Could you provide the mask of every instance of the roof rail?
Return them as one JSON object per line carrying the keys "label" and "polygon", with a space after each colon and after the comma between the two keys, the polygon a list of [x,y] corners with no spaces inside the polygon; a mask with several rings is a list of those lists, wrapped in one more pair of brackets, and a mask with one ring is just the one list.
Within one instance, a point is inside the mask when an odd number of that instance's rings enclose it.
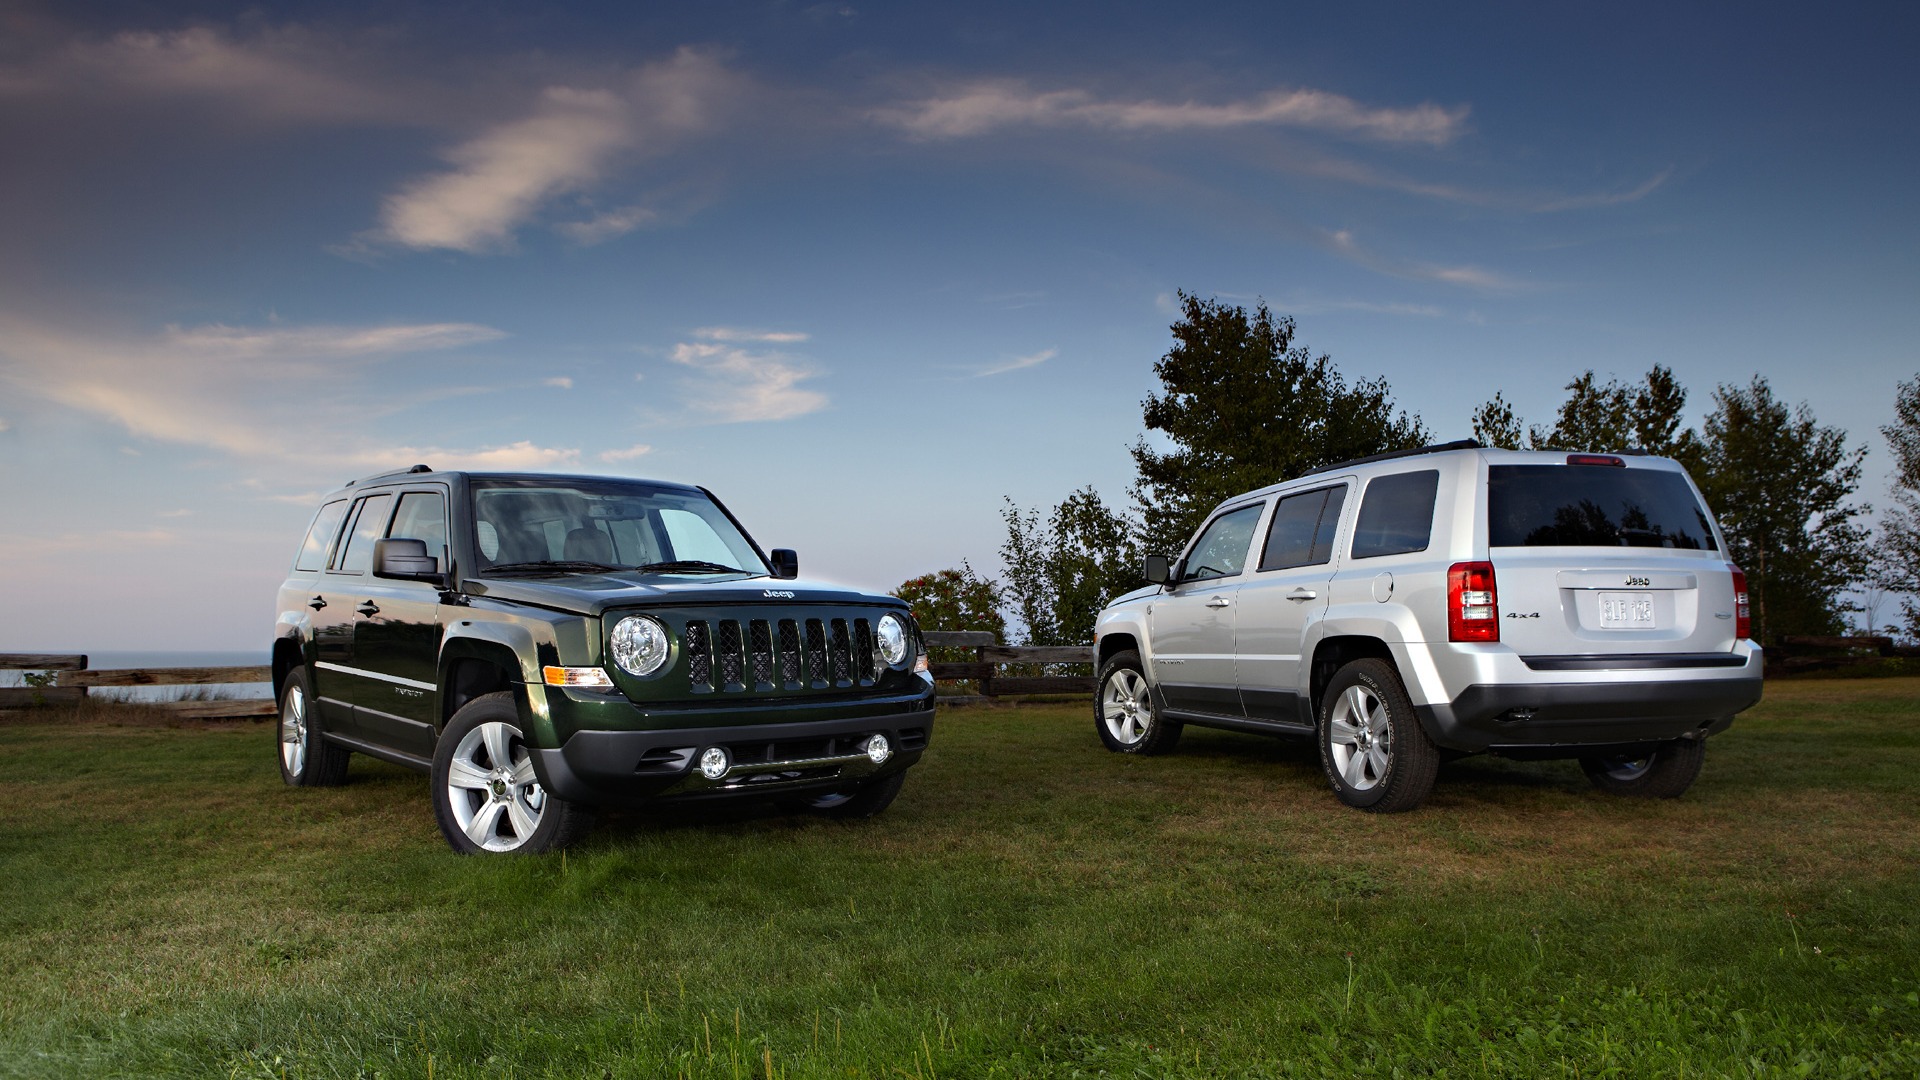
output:
{"label": "roof rail", "polygon": [[362,483],[391,476],[418,474],[435,472],[435,470],[424,464],[417,464],[408,468],[388,471],[374,474],[345,482],[345,487],[352,487]]}
{"label": "roof rail", "polygon": [[1457,450],[1484,449],[1485,445],[1474,439],[1464,439],[1419,447],[1385,452],[1361,457],[1324,466],[1299,474],[1305,476],[1381,461]]}

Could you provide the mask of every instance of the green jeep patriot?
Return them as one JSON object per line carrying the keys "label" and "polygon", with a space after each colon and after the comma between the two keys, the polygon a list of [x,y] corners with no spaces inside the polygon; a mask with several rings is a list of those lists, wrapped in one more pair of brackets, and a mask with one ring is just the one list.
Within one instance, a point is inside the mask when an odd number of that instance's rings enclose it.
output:
{"label": "green jeep patriot", "polygon": [[567,845],[586,831],[596,805],[755,797],[834,816],[867,817],[889,806],[927,745],[933,722],[933,688],[922,638],[906,606],[896,598],[799,580],[793,550],[763,551],[718,500],[702,488],[637,479],[445,472],[419,466],[350,483],[324,498],[280,593],[271,665],[279,694],[278,749],[284,781],[297,786],[341,784],[353,752],[428,771],[438,825],[457,852],[539,852]]}

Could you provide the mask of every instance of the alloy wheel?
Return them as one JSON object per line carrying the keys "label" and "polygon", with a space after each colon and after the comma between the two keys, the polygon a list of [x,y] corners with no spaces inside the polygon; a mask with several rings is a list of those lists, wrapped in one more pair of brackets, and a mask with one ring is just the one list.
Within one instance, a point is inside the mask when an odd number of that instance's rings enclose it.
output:
{"label": "alloy wheel", "polygon": [[1333,766],[1347,787],[1357,791],[1371,790],[1385,779],[1391,764],[1391,738],[1388,714],[1382,699],[1364,685],[1357,684],[1348,688],[1335,704],[1329,719],[1329,745]]}
{"label": "alloy wheel", "polygon": [[493,852],[513,851],[527,842],[538,828],[546,802],[545,793],[535,778],[530,753],[517,726],[501,722],[477,724],[457,744],[447,776],[447,793],[458,828],[476,845]]}

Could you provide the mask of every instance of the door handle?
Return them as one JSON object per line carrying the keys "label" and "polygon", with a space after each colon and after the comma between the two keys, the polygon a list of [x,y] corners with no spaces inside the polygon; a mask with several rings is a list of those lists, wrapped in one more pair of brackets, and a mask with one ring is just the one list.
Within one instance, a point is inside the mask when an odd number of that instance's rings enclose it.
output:
{"label": "door handle", "polygon": [[308,606],[315,611],[321,610],[328,606],[323,596],[316,595],[308,602]]}
{"label": "door handle", "polygon": [[1227,597],[1221,596],[1214,596],[1205,605],[1210,608],[1224,608],[1229,606],[1231,602]]}
{"label": "door handle", "polygon": [[1318,594],[1315,591],[1300,587],[1288,594],[1287,599],[1295,601],[1306,601],[1316,599]]}
{"label": "door handle", "polygon": [[362,615],[370,617],[378,614],[380,609],[370,600],[368,600],[359,605],[356,610]]}

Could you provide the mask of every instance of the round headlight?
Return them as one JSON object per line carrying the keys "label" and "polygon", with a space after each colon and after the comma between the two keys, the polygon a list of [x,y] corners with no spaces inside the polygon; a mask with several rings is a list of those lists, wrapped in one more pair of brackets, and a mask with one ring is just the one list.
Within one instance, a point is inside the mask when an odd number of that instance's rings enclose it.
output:
{"label": "round headlight", "polygon": [[889,613],[879,620],[876,632],[878,650],[884,662],[890,666],[899,666],[907,658],[909,650],[909,641],[905,623],[897,615]]}
{"label": "round headlight", "polygon": [[669,640],[665,626],[658,620],[643,614],[623,618],[615,627],[611,636],[611,649],[616,663],[624,670],[636,676],[652,675],[664,666],[669,656]]}

